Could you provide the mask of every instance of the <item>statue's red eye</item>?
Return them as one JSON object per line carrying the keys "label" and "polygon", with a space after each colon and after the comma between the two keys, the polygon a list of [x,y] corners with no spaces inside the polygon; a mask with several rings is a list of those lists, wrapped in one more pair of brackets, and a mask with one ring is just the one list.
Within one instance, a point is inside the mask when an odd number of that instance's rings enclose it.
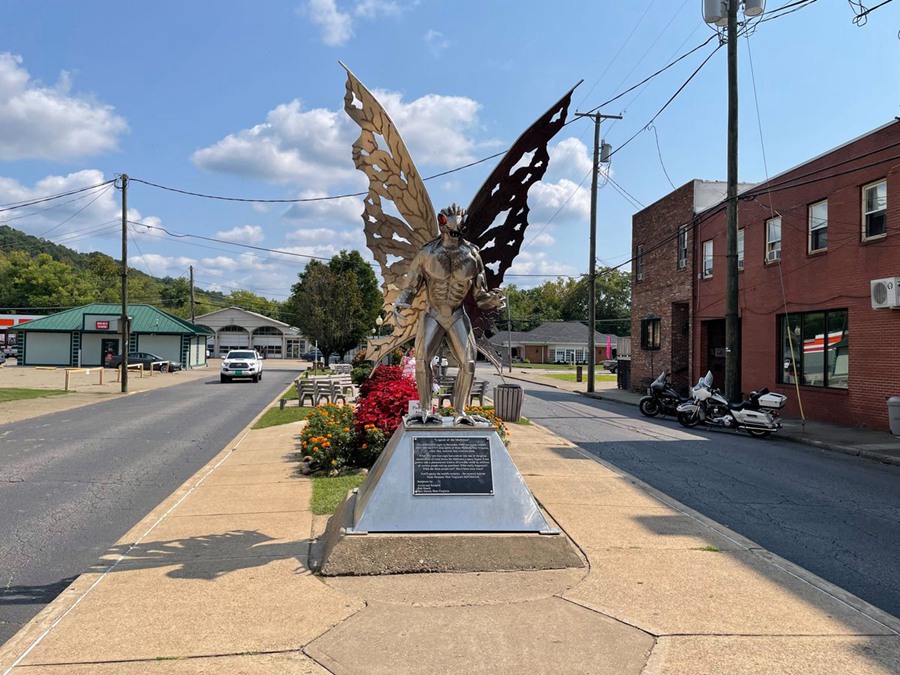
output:
{"label": "statue's red eye", "polygon": [[442,226],[447,224],[447,217],[440,213],[439,218],[439,222]]}

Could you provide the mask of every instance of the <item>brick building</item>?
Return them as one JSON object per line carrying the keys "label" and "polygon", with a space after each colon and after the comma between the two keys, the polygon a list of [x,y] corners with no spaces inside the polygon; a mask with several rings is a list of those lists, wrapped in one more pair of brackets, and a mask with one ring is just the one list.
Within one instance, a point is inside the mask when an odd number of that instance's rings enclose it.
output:
{"label": "brick building", "polygon": [[691,382],[691,306],[695,275],[694,236],[694,223],[699,214],[722,202],[726,192],[726,183],[693,180],[633,216],[633,257],[631,385],[634,390],[641,391],[664,370],[670,370],[673,386],[685,392]]}
{"label": "brick building", "polygon": [[[810,418],[888,430],[886,397],[900,393],[900,294],[897,290],[900,274],[900,202],[895,198],[900,192],[900,121],[894,121],[757,185],[739,189],[738,275],[741,354],[740,381],[743,392],[765,386],[789,396],[785,415]],[[633,334],[650,337],[635,343],[632,384],[636,389],[653,371],[648,368],[649,352],[655,352],[654,370],[683,368],[683,298],[689,296],[689,383],[711,369],[717,386],[724,386],[725,308],[725,210],[722,202],[698,212],[695,180],[633,217],[635,272]],[[689,256],[684,275],[679,273],[679,228],[687,223]],[[693,187],[695,214],[688,224],[688,194]],[[660,317],[654,330],[650,314]],[[643,262],[637,246],[644,246]]]}

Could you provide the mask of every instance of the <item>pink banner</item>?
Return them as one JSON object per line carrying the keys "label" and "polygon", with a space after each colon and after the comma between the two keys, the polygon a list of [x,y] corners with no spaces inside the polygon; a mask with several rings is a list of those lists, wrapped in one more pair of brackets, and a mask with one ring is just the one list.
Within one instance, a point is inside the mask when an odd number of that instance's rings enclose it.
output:
{"label": "pink banner", "polygon": [[611,359],[612,356],[611,351],[611,336],[607,335],[606,348],[606,359]]}

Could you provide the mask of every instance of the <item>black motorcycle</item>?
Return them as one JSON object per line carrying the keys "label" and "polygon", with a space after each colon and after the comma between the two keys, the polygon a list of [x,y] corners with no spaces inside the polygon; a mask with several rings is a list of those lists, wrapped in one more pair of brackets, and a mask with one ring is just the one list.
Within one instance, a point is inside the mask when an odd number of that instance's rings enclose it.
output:
{"label": "black motorcycle", "polygon": [[670,384],[668,371],[664,371],[647,389],[647,395],[641,398],[639,402],[639,409],[642,414],[649,417],[654,417],[661,414],[677,417],[677,407],[690,399],[678,393]]}

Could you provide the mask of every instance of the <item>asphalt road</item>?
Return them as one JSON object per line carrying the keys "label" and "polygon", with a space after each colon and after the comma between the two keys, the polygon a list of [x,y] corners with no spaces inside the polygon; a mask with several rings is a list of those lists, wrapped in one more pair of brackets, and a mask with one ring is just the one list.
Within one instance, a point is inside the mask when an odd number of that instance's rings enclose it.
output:
{"label": "asphalt road", "polygon": [[266,362],[263,379],[258,383],[243,380],[220,385],[218,371],[211,371],[209,377],[11,424],[0,426],[0,645],[6,641],[131,528],[232,441],[253,418],[289,386],[297,371],[279,370],[276,362]]}
{"label": "asphalt road", "polygon": [[[546,428],[706,516],[893,615],[900,617],[900,491],[900,468],[773,438],[761,440],[728,430],[686,430],[671,419],[652,420],[641,416],[636,406],[596,400],[536,384],[519,382],[526,390],[523,414]],[[499,378],[488,377],[492,388]]]}

